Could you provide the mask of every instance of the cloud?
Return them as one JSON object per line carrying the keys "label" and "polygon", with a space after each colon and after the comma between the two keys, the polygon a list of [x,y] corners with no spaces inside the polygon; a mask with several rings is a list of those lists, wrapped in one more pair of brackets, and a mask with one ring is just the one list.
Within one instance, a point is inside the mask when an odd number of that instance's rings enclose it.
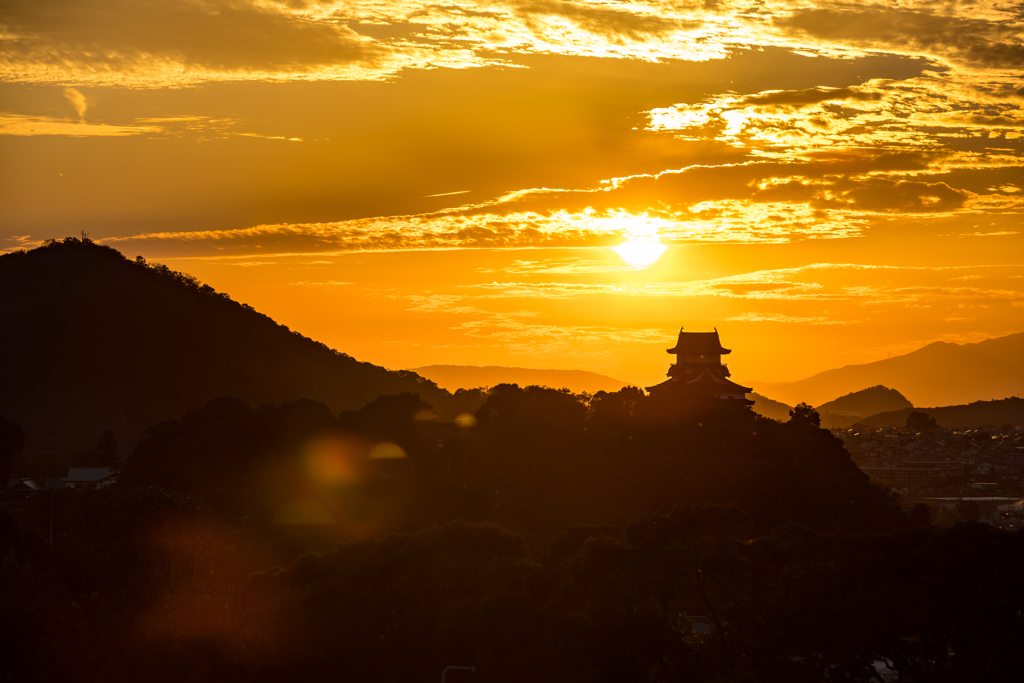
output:
{"label": "cloud", "polygon": [[[710,279],[681,282],[629,282],[609,284],[550,282],[496,282],[465,285],[464,289],[481,291],[474,298],[498,298],[573,299],[590,296],[620,296],[650,298],[696,297],[715,297],[766,302],[803,301],[829,302],[856,301],[863,305],[932,301],[938,298],[1014,302],[1024,300],[1024,292],[1010,289],[986,289],[967,287],[950,287],[942,284],[905,286],[889,284],[892,277],[901,273],[916,273],[917,279],[951,270],[980,269],[1016,269],[1021,266],[910,267],[885,265],[816,263],[798,267],[756,271]],[[869,284],[872,273],[887,273],[880,284]],[[860,284],[850,284],[852,275],[861,272]]]}
{"label": "cloud", "polygon": [[10,0],[0,16],[4,30],[0,45],[1,73],[6,80],[99,82],[144,83],[157,84],[269,75],[358,75],[359,69],[387,71],[388,51],[322,12],[297,10],[284,6],[246,0],[207,0],[192,2],[137,2],[133,0],[51,0],[43,4],[32,0]]}
{"label": "cloud", "polygon": [[54,135],[74,137],[118,137],[158,132],[154,126],[124,126],[90,123],[83,121],[76,122],[48,117],[0,113],[0,135],[25,136],[33,136]]}
{"label": "cloud", "polygon": [[631,266],[593,259],[576,257],[567,258],[547,258],[543,260],[534,260],[518,259],[508,265],[496,270],[488,268],[481,268],[477,271],[483,273],[581,275],[631,271],[637,269]]}
{"label": "cloud", "polygon": [[738,99],[739,104],[746,106],[754,105],[761,106],[780,105],[790,107],[800,107],[827,102],[840,102],[845,100],[860,101],[876,101],[881,99],[882,95],[877,92],[864,91],[850,87],[838,88],[815,87],[801,90],[790,91],[782,90],[768,91],[744,96]]}
{"label": "cloud", "polygon": [[992,232],[982,232],[966,233],[959,236],[964,237],[978,237],[1001,236],[1005,236],[1023,234],[1019,231],[996,231]]}
{"label": "cloud", "polygon": [[205,256],[218,252],[224,257],[243,255],[281,255],[295,253],[327,253],[357,251],[395,251],[488,248],[522,249],[531,248],[568,248],[614,246],[625,240],[623,230],[611,230],[600,223],[567,213],[548,215],[525,213],[494,215],[457,216],[439,212],[431,214],[374,218],[328,223],[262,225],[243,229],[214,231],[149,233],[126,237],[106,238],[102,242],[127,251],[157,251],[163,258]]}
{"label": "cloud", "polygon": [[249,137],[296,142],[302,142],[300,138],[237,131],[242,122],[232,119],[203,116],[146,117],[134,119],[130,125],[118,125],[102,123],[88,123],[83,120],[77,122],[45,116],[35,116],[0,112],[0,135],[34,136],[55,135],[74,137],[115,137],[144,134],[155,137],[184,137],[187,133],[193,140],[201,141],[232,136]]}
{"label": "cloud", "polygon": [[831,44],[838,43],[859,47],[931,54],[974,66],[994,68],[1024,68],[1024,49],[1015,20],[1019,20],[1009,4],[999,15],[976,18],[969,16],[975,6],[966,3],[955,9],[964,12],[964,16],[942,15],[942,9],[923,6],[901,9],[877,6],[866,8],[802,8],[794,10],[789,17],[779,16],[774,19],[774,25],[790,32],[803,34]]}
{"label": "cloud", "polygon": [[778,313],[752,312],[747,312],[742,314],[726,318],[725,321],[738,322],[774,322],[792,324],[821,324],[825,325],[850,324],[854,324],[860,321],[845,318],[841,319],[832,319],[822,316],[795,316]]}
{"label": "cloud", "polygon": [[84,119],[88,106],[85,96],[74,88],[68,87],[63,88],[63,96],[72,104],[80,119]]}
{"label": "cloud", "polygon": [[[789,2],[756,5],[730,0],[663,2],[588,2],[581,0],[496,0],[485,3],[446,3],[417,0],[286,1],[264,0],[198,0],[182,2],[140,2],[133,0],[9,0],[0,11],[0,75],[7,80],[44,82],[161,85],[240,79],[382,79],[408,68],[466,67],[505,63],[515,54],[553,54],[639,59],[648,61],[725,59],[734,50],[762,46],[780,46],[806,54],[851,56],[877,50],[901,54],[920,54],[988,68],[1018,68],[1024,61],[1024,49],[1018,36],[1012,6],[984,6],[906,2],[900,9],[821,2],[812,8],[792,6]],[[825,93],[806,91],[811,98]]]}

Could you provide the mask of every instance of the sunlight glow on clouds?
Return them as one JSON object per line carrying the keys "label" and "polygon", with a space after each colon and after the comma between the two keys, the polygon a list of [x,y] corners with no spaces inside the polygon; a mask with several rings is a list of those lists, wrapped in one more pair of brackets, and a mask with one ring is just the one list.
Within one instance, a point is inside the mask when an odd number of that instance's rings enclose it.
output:
{"label": "sunlight glow on clouds", "polygon": [[[924,339],[966,339],[1019,329],[1024,299],[1020,265],[999,265],[1020,249],[1024,208],[1024,15],[1018,2],[743,0],[191,0],[179,3],[124,0],[11,0],[0,7],[0,150],[10,162],[0,169],[1,248],[20,249],[85,228],[98,241],[132,255],[182,260],[253,296],[251,303],[282,301],[272,314],[292,316],[297,298],[318,302],[295,327],[316,326],[333,310],[346,314],[323,334],[340,346],[362,340],[335,330],[364,329],[368,359],[405,368],[404,349],[511,354],[528,362],[572,363],[580,352],[597,363],[659,343],[683,318],[728,324],[758,348],[763,330],[799,329],[829,343],[884,351]],[[400,322],[428,320],[416,335],[382,325],[381,304]],[[359,274],[361,259],[374,260],[374,270]],[[764,366],[778,356],[765,341]]]}

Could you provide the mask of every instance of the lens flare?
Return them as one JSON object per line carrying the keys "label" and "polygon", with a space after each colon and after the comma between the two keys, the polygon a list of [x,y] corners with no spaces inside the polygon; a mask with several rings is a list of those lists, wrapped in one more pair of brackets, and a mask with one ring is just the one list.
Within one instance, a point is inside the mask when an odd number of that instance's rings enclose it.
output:
{"label": "lens flare", "polygon": [[322,484],[333,485],[355,484],[360,478],[354,466],[360,453],[365,453],[365,446],[355,441],[340,438],[317,439],[306,446],[305,461],[307,470],[314,480]]}
{"label": "lens flare", "polygon": [[369,453],[369,459],[401,459],[406,457],[404,450],[396,444],[389,442],[383,442],[374,446]]}
{"label": "lens flare", "polygon": [[475,427],[477,423],[477,419],[475,415],[471,413],[460,413],[454,420],[455,424],[463,428],[470,428]]}
{"label": "lens flare", "polygon": [[332,513],[322,504],[314,500],[306,499],[298,499],[289,502],[280,507],[274,517],[274,523],[278,525],[312,525],[331,524],[335,521]]}

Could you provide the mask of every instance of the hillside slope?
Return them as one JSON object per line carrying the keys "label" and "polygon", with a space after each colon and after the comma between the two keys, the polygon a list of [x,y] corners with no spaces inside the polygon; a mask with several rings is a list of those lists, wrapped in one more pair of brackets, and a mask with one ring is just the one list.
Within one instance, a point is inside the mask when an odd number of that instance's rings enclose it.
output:
{"label": "hillside slope", "polygon": [[1016,426],[1024,425],[1024,398],[1010,397],[1002,400],[972,402],[967,405],[958,405],[930,408],[910,408],[873,415],[859,421],[864,424],[876,427],[889,426],[904,426],[910,413],[916,410],[935,418],[937,424],[941,427],[956,429],[976,429],[988,427],[997,428],[1006,425]]}
{"label": "hillside slope", "polygon": [[396,372],[356,360],[287,329],[248,306],[236,302],[191,278],[160,266],[129,260],[113,249],[71,238],[33,250],[0,255],[0,372],[3,379],[0,395],[0,413],[20,422],[27,435],[26,456],[46,450],[66,452],[91,448],[105,428],[115,431],[122,459],[146,427],[198,407],[218,396],[233,395],[255,405],[306,398],[324,401],[333,411],[358,408],[382,394],[416,392],[443,413],[453,411],[451,395],[411,372]]}
{"label": "hillside slope", "polygon": [[843,428],[851,426],[865,417],[884,412],[911,409],[915,406],[898,391],[879,385],[848,394],[818,406],[817,410],[821,416],[822,426]]}
{"label": "hillside slope", "polygon": [[535,369],[513,367],[487,366],[434,365],[411,370],[451,392],[461,388],[491,387],[503,383],[510,383],[522,386],[536,385],[559,389],[567,388],[576,393],[584,392],[593,393],[600,391],[615,392],[629,384],[622,381],[593,372],[579,370]]}
{"label": "hillside slope", "polygon": [[829,370],[797,382],[773,383],[753,382],[758,392],[790,404],[802,402],[818,405],[835,397],[878,385],[897,387],[904,396],[915,405],[950,405],[982,400],[1000,399],[1020,393],[1024,388],[1024,332],[964,345],[945,342],[935,342],[913,352],[874,362]]}
{"label": "hillside slope", "polygon": [[785,422],[791,418],[789,414],[793,407],[789,405],[769,398],[756,393],[751,393],[749,398],[755,402],[752,407],[753,411],[765,417],[779,421]]}

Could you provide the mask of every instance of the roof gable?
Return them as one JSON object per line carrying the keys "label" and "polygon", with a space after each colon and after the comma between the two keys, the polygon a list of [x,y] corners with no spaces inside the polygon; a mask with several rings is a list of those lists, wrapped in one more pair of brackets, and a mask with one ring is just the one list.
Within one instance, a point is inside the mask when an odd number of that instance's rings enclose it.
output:
{"label": "roof gable", "polygon": [[728,354],[732,351],[722,348],[717,330],[710,332],[684,332],[681,328],[675,347],[667,350],[671,354],[694,355],[719,355]]}

